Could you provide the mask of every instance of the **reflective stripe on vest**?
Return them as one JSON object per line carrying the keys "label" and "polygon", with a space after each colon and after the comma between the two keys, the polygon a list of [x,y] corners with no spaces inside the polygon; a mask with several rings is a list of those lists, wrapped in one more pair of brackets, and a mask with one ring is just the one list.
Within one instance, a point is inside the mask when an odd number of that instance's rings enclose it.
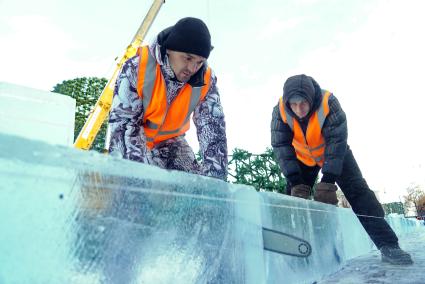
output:
{"label": "reflective stripe on vest", "polygon": [[279,109],[283,122],[289,125],[294,134],[292,145],[294,146],[298,160],[299,160],[308,166],[313,166],[318,165],[322,167],[324,162],[325,142],[321,132],[326,118],[329,113],[329,108],[328,101],[331,94],[330,91],[322,90],[322,101],[318,110],[313,113],[309,119],[306,134],[305,136],[298,121],[288,113],[286,113],[282,96],[279,101]]}
{"label": "reflective stripe on vest", "polygon": [[142,123],[145,132],[147,148],[152,149],[154,145],[162,141],[184,134],[190,128],[190,117],[199,102],[204,99],[209,89],[211,77],[211,69],[208,67],[204,75],[204,81],[205,85],[200,87],[193,87],[186,83],[169,106],[167,103],[167,91],[165,81],[162,75],[160,67],[156,60],[151,54],[148,47],[145,46],[138,49],[138,53],[140,57],[137,86],[137,91],[139,96],[143,101],[144,115]]}

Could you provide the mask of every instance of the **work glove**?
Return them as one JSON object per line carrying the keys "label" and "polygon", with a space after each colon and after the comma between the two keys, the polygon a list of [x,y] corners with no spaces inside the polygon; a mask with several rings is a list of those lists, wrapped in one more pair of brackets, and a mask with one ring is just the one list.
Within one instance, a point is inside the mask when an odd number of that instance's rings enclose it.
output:
{"label": "work glove", "polygon": [[336,184],[321,182],[317,184],[316,184],[315,188],[314,199],[316,201],[329,204],[335,205],[338,203],[338,199],[336,194],[337,188]]}
{"label": "work glove", "polygon": [[311,192],[311,187],[307,185],[303,184],[298,184],[300,185],[293,186],[291,189],[291,196],[293,196],[305,199],[309,199]]}

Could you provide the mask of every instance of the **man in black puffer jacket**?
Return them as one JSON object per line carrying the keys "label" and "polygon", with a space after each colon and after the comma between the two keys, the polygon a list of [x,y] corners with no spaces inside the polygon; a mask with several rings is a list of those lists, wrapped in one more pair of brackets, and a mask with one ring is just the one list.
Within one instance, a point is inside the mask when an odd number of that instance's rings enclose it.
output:
{"label": "man in black puffer jacket", "polygon": [[284,85],[283,94],[278,104],[273,111],[271,126],[271,144],[282,171],[287,180],[286,194],[294,196],[309,199],[312,192],[312,188],[321,168],[323,177],[315,187],[314,200],[336,205],[338,201],[336,194],[337,187],[335,183],[340,187],[366,231],[382,254],[382,260],[394,264],[409,264],[413,263],[409,254],[400,249],[397,237],[384,218],[384,212],[374,193],[370,189],[362,175],[351,150],[347,144],[347,126],[345,114],[335,96],[328,91],[322,90],[317,82],[311,77],[302,74],[289,77]]}

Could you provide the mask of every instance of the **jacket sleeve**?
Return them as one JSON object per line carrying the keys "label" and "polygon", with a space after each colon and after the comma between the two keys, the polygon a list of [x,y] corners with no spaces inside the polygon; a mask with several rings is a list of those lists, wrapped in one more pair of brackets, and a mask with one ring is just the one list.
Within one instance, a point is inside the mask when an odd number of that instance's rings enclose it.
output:
{"label": "jacket sleeve", "polygon": [[273,148],[275,156],[284,175],[289,181],[293,185],[302,184],[303,182],[301,175],[301,171],[298,163],[294,147],[292,146],[293,134],[291,129],[288,124],[284,123],[281,117],[278,104],[273,110],[271,124],[271,144]]}
{"label": "jacket sleeve", "polygon": [[109,153],[120,156],[124,158],[144,163],[147,163],[146,154],[146,140],[143,128],[141,124],[143,118],[144,112],[142,101],[137,94],[137,73],[139,56],[135,56],[125,63],[117,79],[115,87],[111,111],[109,117],[109,124],[111,135]]}
{"label": "jacket sleeve", "polygon": [[326,145],[325,150],[325,157],[322,169],[323,176],[322,181],[326,180],[326,182],[334,182],[337,177],[341,174],[342,170],[344,157],[347,147],[347,138],[348,134],[346,116],[339,103],[336,97],[332,95],[329,99],[329,112],[322,129],[322,134],[325,140]]}
{"label": "jacket sleeve", "polygon": [[197,135],[199,143],[201,155],[203,160],[202,167],[202,172],[204,175],[226,180],[227,178],[228,155],[224,113],[220,100],[219,93],[216,84],[217,80],[214,74],[212,74],[211,86],[206,95],[205,99],[198,104],[194,111],[193,120],[197,130]]}

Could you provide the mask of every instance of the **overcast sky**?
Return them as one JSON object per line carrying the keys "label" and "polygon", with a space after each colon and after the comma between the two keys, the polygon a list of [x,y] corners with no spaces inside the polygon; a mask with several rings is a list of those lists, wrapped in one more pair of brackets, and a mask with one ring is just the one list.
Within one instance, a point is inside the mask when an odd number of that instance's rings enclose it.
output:
{"label": "overcast sky", "polygon": [[[215,47],[208,62],[215,71],[226,117],[229,149],[242,148],[254,153],[262,153],[270,144],[270,123],[272,109],[282,94],[282,87],[286,78],[292,75],[304,73],[315,78],[322,87],[331,91],[336,95],[347,115],[349,130],[349,143],[371,188],[380,191],[382,201],[397,201],[411,183],[421,184],[425,189],[425,166],[423,105],[424,101],[425,28],[425,1],[417,0],[396,1],[358,0],[347,1],[329,0],[293,0],[289,1],[239,0],[166,0],[146,38],[149,43],[159,31],[173,24],[182,17],[191,16],[202,18],[209,27]],[[68,79],[85,76],[109,77],[114,67],[114,59],[121,56],[137,30],[152,2],[131,0],[114,1],[52,0],[25,1],[19,0],[0,0],[0,80],[45,90],[52,90],[54,85]],[[190,144],[197,150],[198,146],[193,131],[189,135]]]}

